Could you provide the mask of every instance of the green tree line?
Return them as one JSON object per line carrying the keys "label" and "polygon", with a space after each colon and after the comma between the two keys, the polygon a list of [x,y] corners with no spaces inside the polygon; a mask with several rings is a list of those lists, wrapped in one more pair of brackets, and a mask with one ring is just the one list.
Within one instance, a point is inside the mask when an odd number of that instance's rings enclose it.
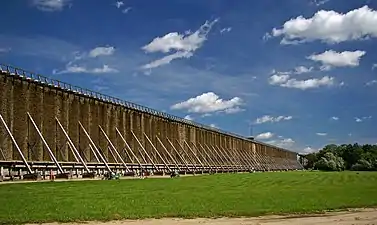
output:
{"label": "green tree line", "polygon": [[304,165],[306,169],[314,169],[330,171],[354,170],[359,171],[377,171],[377,145],[372,145],[368,144],[362,145],[356,144],[345,144],[339,145],[331,144],[326,146],[318,152],[308,154],[304,156],[305,161]]}

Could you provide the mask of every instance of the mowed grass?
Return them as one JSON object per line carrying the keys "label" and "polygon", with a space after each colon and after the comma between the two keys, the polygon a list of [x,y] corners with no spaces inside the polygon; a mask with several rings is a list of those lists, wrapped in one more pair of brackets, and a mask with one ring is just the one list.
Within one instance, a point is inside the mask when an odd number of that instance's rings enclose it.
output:
{"label": "mowed grass", "polygon": [[175,179],[116,180],[106,181],[84,181],[11,184],[0,185],[0,223],[7,224],[14,223],[58,221],[62,222],[96,220],[128,219],[157,217],[208,217],[231,216],[255,216],[265,214],[300,213],[319,212],[317,211],[354,207],[372,207],[377,206],[377,173],[373,172],[333,172],[286,172],[270,173],[221,174],[191,177],[183,177]]}

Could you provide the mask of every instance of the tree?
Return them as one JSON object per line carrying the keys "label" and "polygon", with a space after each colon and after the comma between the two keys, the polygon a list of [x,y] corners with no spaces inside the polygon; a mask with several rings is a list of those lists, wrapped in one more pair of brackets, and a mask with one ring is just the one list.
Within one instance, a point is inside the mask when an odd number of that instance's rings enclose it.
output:
{"label": "tree", "polygon": [[362,159],[360,160],[351,167],[352,170],[363,171],[369,171],[373,169],[373,167],[372,163],[364,159]]}
{"label": "tree", "polygon": [[340,157],[339,156],[335,156],[332,152],[327,152],[318,162],[314,164],[314,166],[316,169],[328,171],[340,171],[344,170],[345,166],[344,160]]}
{"label": "tree", "polygon": [[305,156],[307,162],[305,168],[309,169],[314,168],[322,170],[341,170],[345,169],[352,170],[373,170],[377,171],[377,145],[360,145],[357,143],[353,144],[346,144],[338,145],[332,144],[326,145],[323,149],[316,153],[312,153]]}

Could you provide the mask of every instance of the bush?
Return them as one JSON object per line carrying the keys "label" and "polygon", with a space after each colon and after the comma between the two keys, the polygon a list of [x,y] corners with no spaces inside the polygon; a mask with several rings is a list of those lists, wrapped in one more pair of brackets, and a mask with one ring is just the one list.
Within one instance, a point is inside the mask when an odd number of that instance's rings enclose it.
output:
{"label": "bush", "polygon": [[360,171],[368,171],[373,170],[373,167],[374,165],[368,161],[364,159],[360,159],[362,160],[359,160],[356,164],[352,165],[351,170]]}
{"label": "bush", "polygon": [[327,152],[317,163],[315,163],[314,167],[319,170],[332,171],[340,171],[344,170],[345,166],[345,164],[344,160],[340,157],[336,156],[332,153],[331,152]]}

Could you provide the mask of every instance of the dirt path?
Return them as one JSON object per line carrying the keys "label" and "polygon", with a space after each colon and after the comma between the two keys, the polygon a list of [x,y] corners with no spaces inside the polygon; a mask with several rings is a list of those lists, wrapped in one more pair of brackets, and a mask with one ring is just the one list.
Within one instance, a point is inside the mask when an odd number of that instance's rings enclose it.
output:
{"label": "dirt path", "polygon": [[[133,220],[129,220],[105,222],[89,222],[83,224],[89,225],[121,225],[125,224],[130,225],[192,225],[196,224],[207,225],[315,225],[319,224],[322,225],[326,224],[333,225],[377,225],[377,209],[358,209],[356,210],[341,212],[332,212],[309,216],[300,216],[302,217],[294,216],[289,217],[279,216],[266,216],[250,218],[231,218],[209,219],[175,219],[171,218],[161,219]],[[84,225],[81,223],[71,223],[71,225]],[[50,224],[43,224],[46,225],[56,225],[59,223],[52,223]]]}

